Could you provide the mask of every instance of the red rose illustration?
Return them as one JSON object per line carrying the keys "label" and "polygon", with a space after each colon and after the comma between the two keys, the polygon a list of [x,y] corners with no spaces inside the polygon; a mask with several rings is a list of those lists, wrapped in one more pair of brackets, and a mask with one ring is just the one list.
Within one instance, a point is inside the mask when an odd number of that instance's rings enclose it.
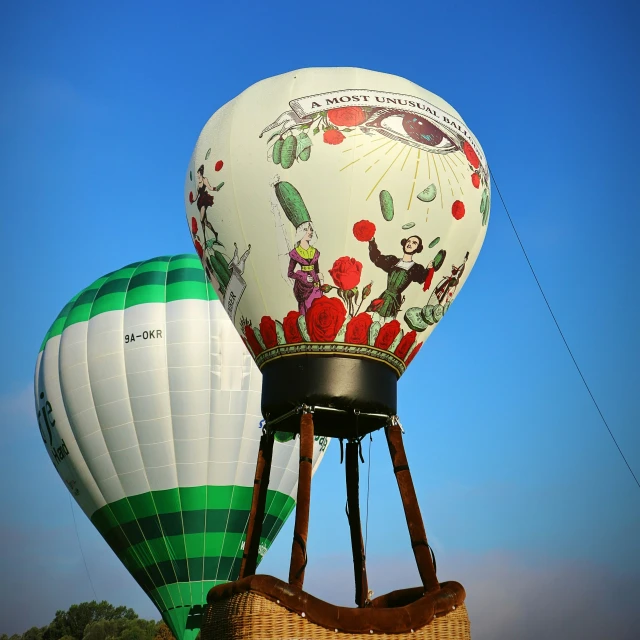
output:
{"label": "red rose illustration", "polygon": [[352,289],[358,285],[360,281],[362,269],[362,263],[350,257],[345,256],[336,260],[329,272],[335,284],[339,289],[348,290]]}
{"label": "red rose illustration", "polygon": [[327,114],[329,121],[334,124],[340,126],[346,126],[350,127],[362,124],[366,119],[366,112],[360,107],[343,107],[329,110]]}
{"label": "red rose illustration", "polygon": [[384,300],[381,298],[377,299],[373,299],[367,311],[376,312],[383,306]]}
{"label": "red rose illustration", "polygon": [[404,364],[408,367],[411,362],[415,357],[423,346],[424,342],[422,342],[415,346],[409,355]]}
{"label": "red rose illustration", "polygon": [[344,134],[340,131],[336,129],[326,129],[323,135],[323,141],[328,144],[335,145],[340,144],[345,138]]}
{"label": "red rose illustration", "polygon": [[299,343],[303,341],[303,339],[298,326],[298,320],[301,314],[296,311],[290,311],[283,320],[283,324],[285,339],[288,344]]}
{"label": "red rose illustration", "polygon": [[334,340],[344,321],[346,316],[346,310],[344,304],[337,298],[323,297],[314,299],[305,317],[309,336],[312,342],[330,342]]}
{"label": "red rose illustration", "polygon": [[467,159],[474,169],[478,168],[480,163],[479,159],[475,151],[469,143],[466,140],[463,145],[463,151]]}
{"label": "red rose illustration", "polygon": [[459,220],[463,218],[465,214],[465,207],[463,201],[456,200],[452,206],[452,214],[455,219]]}
{"label": "red rose illustration", "polygon": [[383,350],[387,350],[393,342],[401,329],[399,321],[395,319],[383,325],[376,339],[374,346]]}
{"label": "red rose illustration", "polygon": [[192,233],[193,235],[197,234],[198,230],[198,225],[197,221],[195,217],[192,217],[191,220],[191,225]]}
{"label": "red rose illustration", "polygon": [[411,331],[404,335],[397,347],[394,353],[400,359],[404,360],[408,353],[415,340],[417,335],[416,331]]}
{"label": "red rose illustration", "polygon": [[369,329],[373,321],[369,314],[362,312],[350,320],[347,325],[345,339],[345,343],[368,345],[368,337]]}
{"label": "red rose illustration", "polygon": [[256,357],[262,352],[262,348],[258,342],[255,336],[252,325],[247,324],[244,328],[245,337],[249,345],[250,349],[253,353],[254,357]]}
{"label": "red rose illustration", "polygon": [[189,197],[189,202],[192,203],[194,202],[194,197],[192,192],[190,190]]}
{"label": "red rose illustration", "polygon": [[271,348],[277,346],[277,338],[275,321],[271,318],[267,316],[263,316],[260,323],[259,327],[262,338],[266,348]]}
{"label": "red rose illustration", "polygon": [[478,173],[474,172],[471,177],[471,179],[472,183],[475,188],[479,188],[480,182],[480,178]]}
{"label": "red rose illustration", "polygon": [[364,242],[368,242],[374,237],[376,230],[375,224],[367,220],[362,220],[354,224],[353,229],[353,233],[355,237],[358,241]]}
{"label": "red rose illustration", "polygon": [[216,172],[220,171],[223,167],[224,164],[222,160],[220,160],[216,162],[215,167],[214,167]]}

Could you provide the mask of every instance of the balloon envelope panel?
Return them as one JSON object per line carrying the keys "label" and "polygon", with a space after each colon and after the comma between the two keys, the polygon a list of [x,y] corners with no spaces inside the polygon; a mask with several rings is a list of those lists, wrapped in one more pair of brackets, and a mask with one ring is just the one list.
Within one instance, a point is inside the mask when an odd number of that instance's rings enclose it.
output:
{"label": "balloon envelope panel", "polygon": [[327,353],[373,359],[386,363],[401,375],[460,290],[476,260],[486,232],[490,207],[490,187],[487,163],[479,143],[457,112],[438,96],[400,77],[352,68],[298,70],[257,83],[217,111],[203,128],[188,168],[184,192],[187,217],[194,243],[223,305],[261,368],[274,358],[309,353]]}
{"label": "balloon envelope panel", "polygon": [[[36,409],[42,438],[54,465],[75,499],[159,610],[179,640],[196,635],[209,588],[238,576],[252,494],[261,418],[260,407],[261,376],[209,284],[197,256],[181,255],[135,263],[97,280],[65,306],[47,334],[37,360],[35,376]],[[276,443],[260,552],[263,556],[292,510],[297,483],[298,441]],[[322,458],[328,440],[317,439],[314,449],[314,470]]]}

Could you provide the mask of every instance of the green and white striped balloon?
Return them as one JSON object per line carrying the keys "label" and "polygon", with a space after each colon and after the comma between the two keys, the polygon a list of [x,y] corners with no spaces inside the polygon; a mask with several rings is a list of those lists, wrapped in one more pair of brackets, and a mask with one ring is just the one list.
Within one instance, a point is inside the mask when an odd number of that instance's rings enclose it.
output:
{"label": "green and white striped balloon", "polygon": [[[102,277],[73,298],[64,308],[47,333],[38,356],[35,373],[35,403],[41,435],[55,467],[80,506],[152,601],[179,640],[195,637],[209,588],[238,577],[251,499],[259,439],[261,376],[226,314],[195,255],[177,255],[135,263]],[[275,445],[261,550],[263,556],[294,507],[299,445],[297,440]],[[314,471],[322,459],[328,440],[319,438],[314,446]]]}

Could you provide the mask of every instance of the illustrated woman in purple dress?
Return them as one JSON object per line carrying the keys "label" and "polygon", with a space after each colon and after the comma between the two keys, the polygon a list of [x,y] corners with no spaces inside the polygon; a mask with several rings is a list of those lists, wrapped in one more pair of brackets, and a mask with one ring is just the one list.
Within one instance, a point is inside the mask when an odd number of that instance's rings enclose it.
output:
{"label": "illustrated woman in purple dress", "polygon": [[310,220],[297,227],[296,232],[296,239],[294,249],[289,252],[290,261],[288,272],[288,277],[294,280],[293,293],[299,305],[299,312],[304,316],[314,300],[323,296],[321,288],[323,281],[323,277],[319,270],[319,259],[320,253],[313,245],[317,237]]}

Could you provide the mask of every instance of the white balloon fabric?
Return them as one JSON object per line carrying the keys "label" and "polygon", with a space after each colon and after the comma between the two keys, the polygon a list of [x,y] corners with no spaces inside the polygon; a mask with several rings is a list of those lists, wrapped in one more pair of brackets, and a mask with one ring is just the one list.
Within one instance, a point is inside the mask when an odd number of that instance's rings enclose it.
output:
{"label": "white balloon fabric", "polygon": [[[153,602],[178,639],[195,637],[209,588],[238,577],[251,501],[261,422],[260,399],[261,375],[224,312],[195,255],[177,255],[132,264],[95,281],[66,305],[48,332],[38,355],[35,373],[35,402],[41,435],[53,463],[75,499]],[[260,551],[261,559],[293,508],[298,476],[299,441],[276,442]],[[314,471],[322,459],[328,439],[316,437],[313,459]]]}
{"label": "white balloon fabric", "polygon": [[217,293],[260,368],[274,359],[299,354],[337,354],[381,361],[401,375],[447,310],[469,275],[485,237],[490,212],[490,180],[482,148],[458,113],[440,97],[400,77],[354,68],[314,68],[294,71],[259,82],[219,109],[203,127],[187,171],[184,193],[187,216],[195,246]]}

